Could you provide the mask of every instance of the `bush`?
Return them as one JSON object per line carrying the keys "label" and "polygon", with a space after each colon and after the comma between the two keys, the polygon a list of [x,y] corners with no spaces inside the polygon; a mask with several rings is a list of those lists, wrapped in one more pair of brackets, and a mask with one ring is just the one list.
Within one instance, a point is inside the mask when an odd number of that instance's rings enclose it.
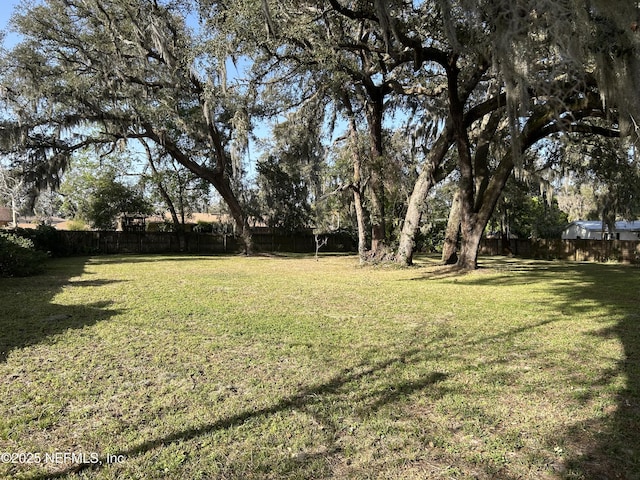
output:
{"label": "bush", "polygon": [[28,276],[37,274],[44,270],[44,260],[48,257],[45,253],[35,250],[33,241],[14,234],[4,232],[0,232],[0,277],[5,277]]}
{"label": "bush", "polygon": [[68,255],[67,248],[60,240],[60,232],[53,227],[48,225],[40,224],[35,229],[31,228],[18,228],[10,231],[20,237],[31,240],[33,244],[33,249],[47,254],[51,256],[64,256]]}
{"label": "bush", "polygon": [[214,231],[214,227],[213,223],[204,221],[197,221],[197,225],[193,228],[193,231],[197,233],[213,233]]}
{"label": "bush", "polygon": [[82,220],[76,220],[78,219],[74,220],[67,221],[67,225],[66,229],[72,231],[85,231],[89,230],[89,226]]}

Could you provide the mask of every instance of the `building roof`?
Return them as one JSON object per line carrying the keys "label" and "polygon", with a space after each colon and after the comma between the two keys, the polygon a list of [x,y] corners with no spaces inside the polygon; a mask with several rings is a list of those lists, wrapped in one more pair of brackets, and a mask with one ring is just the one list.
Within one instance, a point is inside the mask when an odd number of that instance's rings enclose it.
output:
{"label": "building roof", "polygon": [[[573,225],[575,225],[589,231],[603,231],[603,225],[601,221],[575,221],[569,224],[565,230],[569,228]],[[633,221],[619,221],[615,222],[615,231],[625,231],[640,232],[640,220]],[[605,231],[608,230],[606,224],[604,227]]]}
{"label": "building roof", "polygon": [[[192,212],[186,219],[186,223],[208,222],[215,223],[221,222],[226,222],[230,223],[233,222],[233,218],[227,214],[215,214]],[[160,215],[155,215],[147,216],[147,222],[151,223],[156,222],[171,221],[171,214],[167,211]]]}

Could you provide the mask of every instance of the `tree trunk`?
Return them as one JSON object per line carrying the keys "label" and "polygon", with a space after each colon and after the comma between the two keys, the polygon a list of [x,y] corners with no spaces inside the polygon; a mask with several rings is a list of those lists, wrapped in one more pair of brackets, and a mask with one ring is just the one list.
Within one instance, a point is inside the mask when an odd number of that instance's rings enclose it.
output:
{"label": "tree trunk", "polygon": [[[456,141],[458,148],[466,149],[468,154],[468,140],[464,116],[464,106],[462,101],[458,96],[457,80],[459,72],[453,63],[447,74],[451,105],[448,118],[443,131],[429,152],[425,168],[420,174],[409,201],[407,212],[401,233],[398,251],[396,258],[399,263],[407,265],[411,264],[415,245],[415,236],[418,230],[427,195],[431,187],[450,173],[451,169],[441,170],[442,161],[455,140],[462,139],[462,144]],[[487,112],[482,108],[476,110],[467,120],[467,125],[471,125],[475,121],[483,117]],[[476,82],[480,80],[484,68],[480,66],[475,77]],[[467,85],[465,96],[471,92],[470,85]],[[428,180],[422,176],[438,177]],[[485,106],[490,106],[490,102]]]}
{"label": "tree trunk", "polygon": [[440,169],[443,160],[451,145],[453,137],[451,125],[448,121],[443,131],[429,152],[428,156],[415,184],[409,200],[399,241],[399,246],[396,255],[396,263],[407,266],[412,264],[415,247],[415,240],[424,211],[427,195],[434,185],[449,173]]}
{"label": "tree trunk", "polygon": [[17,207],[15,197],[15,195],[11,195],[11,200],[12,220],[13,228],[16,229],[18,228],[17,213]]}
{"label": "tree trunk", "polygon": [[433,173],[434,164],[430,163],[420,174],[410,197],[401,232],[398,249],[395,257],[397,263],[407,266],[412,265],[415,246],[415,238],[419,228],[427,195],[435,183]]}
{"label": "tree trunk", "polygon": [[184,221],[181,223],[179,218],[173,201],[164,186],[160,178],[160,176],[155,164],[151,150],[147,142],[143,139],[140,140],[147,154],[148,161],[154,177],[154,181],[171,215],[177,240],[178,240],[179,249],[182,253],[186,248],[186,240],[184,228]]}
{"label": "tree trunk", "polygon": [[248,220],[236,196],[232,190],[227,178],[226,181],[220,182],[220,187],[214,185],[221,196],[228,206],[230,210],[231,215],[234,219],[237,228],[240,234],[240,237],[243,244],[245,254],[250,255],[254,253],[254,248],[251,230],[248,223]]}
{"label": "tree trunk", "polygon": [[460,250],[456,266],[463,270],[475,270],[477,267],[477,260],[479,251],[479,247],[484,228],[480,223],[475,223],[465,228],[462,234],[462,238]]}
{"label": "tree trunk", "polygon": [[353,167],[354,173],[352,186],[356,215],[358,235],[358,252],[360,264],[363,264],[366,260],[366,228],[364,216],[364,210],[362,204],[361,167],[361,159],[358,151],[357,138],[357,132],[355,129],[355,119],[351,118],[351,124],[350,126],[352,138],[352,148],[354,148],[353,157]]}
{"label": "tree trunk", "polygon": [[[413,263],[413,256],[415,249],[415,237],[419,228],[422,215],[422,205],[426,196],[423,192],[431,189],[431,184],[419,179],[415,186],[409,201],[407,211],[404,219],[403,226],[400,237],[398,249],[395,256],[396,262],[402,265],[408,266]],[[417,199],[422,197],[422,202]]]}
{"label": "tree trunk", "polygon": [[182,253],[186,248],[186,238],[184,224],[184,218],[181,223],[174,205],[174,204],[162,185],[158,183],[159,190],[161,191],[161,195],[165,200],[171,215],[177,240],[179,245],[179,249]]}
{"label": "tree trunk", "polygon": [[366,259],[366,227],[364,219],[364,211],[362,205],[362,196],[358,186],[356,185],[353,191],[356,214],[358,234],[358,255],[360,264],[364,263]]}
{"label": "tree trunk", "polygon": [[464,101],[459,97],[457,81],[459,72],[456,66],[452,65],[448,73],[450,112],[458,155],[458,166],[460,174],[459,191],[460,220],[462,241],[457,266],[462,269],[475,269],[477,265],[477,247],[474,253],[474,245],[478,245],[483,230],[477,231],[477,220],[475,210],[476,205],[474,199],[475,188],[473,163],[470,140],[464,121]]}
{"label": "tree trunk", "polygon": [[383,177],[382,173],[384,169],[382,127],[383,115],[383,97],[381,93],[376,93],[375,95],[371,94],[372,100],[368,103],[367,114],[369,132],[371,163],[370,161],[371,174],[369,183],[371,195],[371,217],[372,231],[371,252],[374,259],[384,251],[386,236]]}
{"label": "tree trunk", "polygon": [[[474,199],[473,214],[479,210],[482,204],[489,181],[488,157],[491,140],[494,136],[502,116],[501,112],[496,111],[482,122],[480,134],[477,139],[473,170],[474,184]],[[455,265],[458,261],[457,246],[461,230],[461,212],[460,191],[457,191],[454,196],[448,220],[443,247],[442,262],[446,265]],[[475,248],[466,244],[465,249]],[[465,253],[465,258],[474,256]],[[484,230],[486,224],[481,227]],[[475,233],[470,236],[475,237]],[[471,239],[472,244],[475,239]],[[477,251],[475,257],[477,258]]]}
{"label": "tree trunk", "polygon": [[[196,175],[212,184],[229,208],[244,247],[244,253],[248,255],[253,253],[253,242],[248,220],[240,203],[232,188],[228,177],[223,166],[214,170],[201,165],[195,162],[178,147],[177,144],[165,135],[156,133],[151,124],[144,125],[146,132],[146,136],[163,147],[176,161],[184,166]],[[220,150],[218,155],[222,155],[224,152]],[[222,165],[221,160],[218,164]]]}
{"label": "tree trunk", "polygon": [[363,191],[361,170],[362,164],[358,142],[357,128],[355,116],[351,102],[347,94],[343,93],[343,103],[349,119],[349,139],[351,144],[353,167],[353,180],[351,187],[353,193],[357,224],[358,238],[358,252],[360,265],[366,262],[366,227],[362,202]]}
{"label": "tree trunk", "polygon": [[459,192],[456,192],[453,199],[448,219],[445,235],[442,254],[442,262],[446,265],[451,265],[456,264],[458,260],[457,251],[457,246],[460,233],[460,199]]}
{"label": "tree trunk", "polygon": [[488,223],[492,213],[513,170],[514,165],[513,158],[511,153],[507,153],[503,158],[491,178],[486,187],[476,199],[475,205],[475,209],[469,209],[467,213],[462,212],[461,217],[461,224],[462,242],[459,259],[457,264],[461,269],[470,270],[477,268],[477,259],[482,235]]}

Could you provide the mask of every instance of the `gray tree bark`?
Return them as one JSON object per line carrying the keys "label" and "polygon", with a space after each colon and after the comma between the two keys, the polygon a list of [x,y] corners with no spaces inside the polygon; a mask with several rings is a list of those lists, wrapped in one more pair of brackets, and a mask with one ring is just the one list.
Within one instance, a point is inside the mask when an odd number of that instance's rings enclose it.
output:
{"label": "gray tree bark", "polygon": [[459,192],[456,192],[454,195],[448,219],[445,235],[442,253],[442,262],[446,265],[451,265],[456,264],[458,260],[457,251],[457,247],[460,230],[460,203]]}
{"label": "gray tree bark", "polygon": [[447,122],[443,131],[438,138],[429,153],[424,166],[419,175],[409,200],[399,241],[399,245],[396,255],[396,263],[407,266],[412,264],[415,247],[415,239],[425,207],[426,199],[431,188],[447,174],[441,167],[446,154],[451,146],[453,139],[453,133],[450,122]]}

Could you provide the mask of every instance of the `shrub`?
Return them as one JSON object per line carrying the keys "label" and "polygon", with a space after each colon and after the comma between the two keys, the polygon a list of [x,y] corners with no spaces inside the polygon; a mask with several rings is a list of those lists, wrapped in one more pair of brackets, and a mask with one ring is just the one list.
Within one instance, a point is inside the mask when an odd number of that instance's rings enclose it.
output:
{"label": "shrub", "polygon": [[74,231],[85,231],[89,230],[89,226],[82,220],[76,219],[75,220],[71,220],[67,222],[67,230]]}
{"label": "shrub", "polygon": [[214,231],[214,227],[213,223],[204,221],[197,221],[197,225],[193,228],[193,231],[197,233],[213,233]]}
{"label": "shrub", "polygon": [[48,257],[45,253],[35,250],[33,241],[14,234],[4,232],[0,232],[0,277],[30,276],[44,271],[44,260]]}
{"label": "shrub", "polygon": [[61,241],[60,232],[50,225],[40,224],[35,228],[20,228],[10,231],[13,233],[23,238],[31,240],[33,244],[33,248],[38,251],[43,252],[51,256],[64,256],[68,255],[67,247]]}

